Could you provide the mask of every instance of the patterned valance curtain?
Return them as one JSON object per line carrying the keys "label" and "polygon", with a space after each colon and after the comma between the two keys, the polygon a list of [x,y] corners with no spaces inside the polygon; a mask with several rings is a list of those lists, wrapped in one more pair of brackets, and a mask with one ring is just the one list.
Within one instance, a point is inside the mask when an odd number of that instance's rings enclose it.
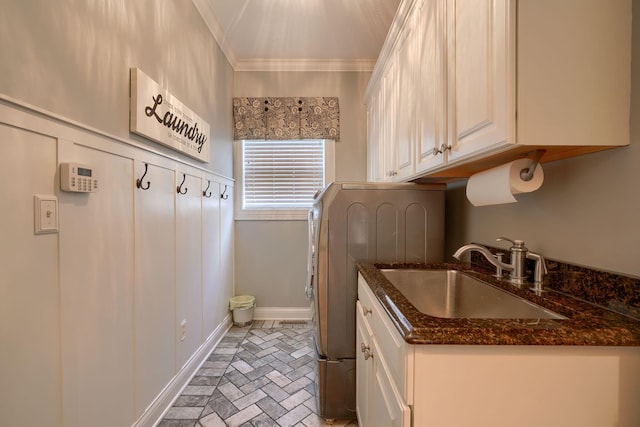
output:
{"label": "patterned valance curtain", "polygon": [[271,140],[324,139],[340,140],[339,105],[337,97],[302,97],[298,98],[266,97],[250,98],[233,98],[234,134],[234,140],[254,140],[258,139]]}

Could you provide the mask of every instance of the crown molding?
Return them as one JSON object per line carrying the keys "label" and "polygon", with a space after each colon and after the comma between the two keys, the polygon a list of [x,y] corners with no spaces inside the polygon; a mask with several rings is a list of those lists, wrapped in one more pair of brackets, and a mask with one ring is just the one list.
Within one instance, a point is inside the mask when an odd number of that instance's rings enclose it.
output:
{"label": "crown molding", "polygon": [[323,60],[315,59],[246,59],[242,60],[238,59],[236,53],[227,41],[225,33],[222,27],[218,22],[212,9],[210,3],[206,0],[192,0],[192,2],[200,14],[209,30],[227,59],[234,71],[329,71],[342,72],[346,71],[371,72],[374,68],[376,60],[352,60],[330,59]]}
{"label": "crown molding", "polygon": [[209,2],[206,0],[192,0],[192,2],[203,19],[204,22],[211,33],[230,64],[234,70],[237,63],[237,59],[235,53],[231,47],[226,41],[225,33],[222,27],[218,22],[212,9]]}

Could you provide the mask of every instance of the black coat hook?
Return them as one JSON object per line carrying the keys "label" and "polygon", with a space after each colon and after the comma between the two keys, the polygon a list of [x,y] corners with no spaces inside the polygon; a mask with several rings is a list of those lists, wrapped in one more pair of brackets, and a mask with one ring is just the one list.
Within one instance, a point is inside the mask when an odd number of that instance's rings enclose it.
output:
{"label": "black coat hook", "polygon": [[183,192],[182,190],[182,186],[185,182],[186,178],[186,174],[183,173],[183,179],[181,183],[177,188],[177,193],[183,195],[187,193],[188,189],[185,187]]}
{"label": "black coat hook", "polygon": [[203,196],[207,198],[209,198],[213,195],[212,194],[210,190],[208,193],[207,195],[207,190],[208,190],[211,184],[211,182],[212,181],[208,180],[208,184],[206,188],[203,192]]}
{"label": "black coat hook", "polygon": [[226,200],[228,199],[229,195],[227,194],[226,193],[228,187],[226,184],[225,187],[221,195],[220,196],[221,199]]}
{"label": "black coat hook", "polygon": [[140,178],[136,180],[136,185],[138,189],[147,190],[150,188],[150,181],[147,181],[146,187],[142,185],[143,180],[146,175],[148,171],[148,165],[149,164],[145,163],[145,169],[144,173],[141,178]]}

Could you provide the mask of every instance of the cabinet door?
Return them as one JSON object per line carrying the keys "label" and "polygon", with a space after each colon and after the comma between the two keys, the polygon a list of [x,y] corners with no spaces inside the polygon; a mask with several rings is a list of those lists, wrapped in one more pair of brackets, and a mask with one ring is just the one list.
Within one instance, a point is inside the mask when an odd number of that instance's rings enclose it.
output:
{"label": "cabinet door", "polygon": [[393,142],[395,150],[395,160],[393,180],[403,180],[414,173],[413,153],[416,135],[415,112],[415,97],[416,47],[415,15],[411,15],[403,29],[399,39],[396,53],[397,57],[397,98],[395,115],[397,136]]}
{"label": "cabinet door", "polygon": [[369,411],[370,419],[367,427],[410,427],[411,421],[411,410],[404,402],[393,383],[390,373],[379,350],[378,344],[374,336],[370,341],[373,363],[373,376],[371,377]]}
{"label": "cabinet door", "polygon": [[373,373],[373,361],[369,354],[365,355],[366,351],[370,351],[370,340],[371,334],[370,329],[367,324],[361,303],[357,301],[356,334],[356,410],[358,418],[359,425],[368,426],[371,422],[369,417],[370,405],[370,392]]}
{"label": "cabinet door", "polygon": [[[136,412],[138,418],[148,406],[170,381],[176,373],[175,352],[175,226],[175,171],[148,164],[143,184],[151,183],[147,190],[135,189],[135,290],[134,297]],[[146,170],[143,162],[135,162],[136,177],[142,176]]]}
{"label": "cabinet door", "polygon": [[382,80],[382,89],[383,95],[380,101],[380,121],[382,124],[382,161],[384,173],[384,181],[392,181],[397,174],[396,168],[395,145],[397,136],[396,119],[397,82],[396,77],[397,64],[396,57],[391,57],[393,58],[388,65],[384,78]]}
{"label": "cabinet door", "polygon": [[[356,406],[359,424],[368,427],[409,427],[411,422],[411,411],[402,396],[399,392],[392,373],[387,364],[385,353],[381,352],[378,337],[386,335],[381,322],[375,320],[387,315],[375,306],[373,295],[360,275],[358,281],[358,294],[360,299],[357,303],[356,326],[356,359],[357,381]],[[387,354],[394,358],[393,349],[385,348]],[[397,357],[407,357],[403,355]]]}
{"label": "cabinet door", "polygon": [[383,124],[380,119],[380,97],[381,99],[380,89],[376,94],[371,97],[367,106],[367,179],[371,182],[377,182],[384,181],[383,147],[381,140]]}
{"label": "cabinet door", "polygon": [[485,154],[514,141],[515,127],[515,24],[515,0],[456,0],[454,9],[449,11],[449,96],[453,107],[452,116],[451,143],[452,147],[449,153],[449,162],[454,162],[481,152]]}
{"label": "cabinet door", "polygon": [[416,172],[424,172],[444,164],[446,156],[444,148],[446,144],[446,108],[445,29],[445,5],[443,0],[428,1],[422,0],[416,6],[418,41],[418,54],[419,72],[415,82],[418,89],[418,95],[416,102],[418,121],[418,132],[416,140]]}
{"label": "cabinet door", "polygon": [[202,193],[201,178],[178,172],[176,176],[176,186],[180,186],[181,190],[185,194],[176,194],[176,304],[177,310],[176,325],[177,365],[179,369],[183,366],[199,347],[202,342],[202,224]]}

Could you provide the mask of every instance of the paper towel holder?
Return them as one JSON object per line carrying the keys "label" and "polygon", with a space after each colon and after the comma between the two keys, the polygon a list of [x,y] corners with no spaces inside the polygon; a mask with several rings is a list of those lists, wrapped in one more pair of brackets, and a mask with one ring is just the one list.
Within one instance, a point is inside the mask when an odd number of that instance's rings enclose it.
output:
{"label": "paper towel holder", "polygon": [[530,166],[520,171],[520,178],[524,181],[529,181],[533,178],[535,170],[539,162],[542,157],[546,152],[546,150],[537,150],[534,152],[528,153],[524,156],[527,157],[533,153],[533,157],[531,157],[532,162]]}

